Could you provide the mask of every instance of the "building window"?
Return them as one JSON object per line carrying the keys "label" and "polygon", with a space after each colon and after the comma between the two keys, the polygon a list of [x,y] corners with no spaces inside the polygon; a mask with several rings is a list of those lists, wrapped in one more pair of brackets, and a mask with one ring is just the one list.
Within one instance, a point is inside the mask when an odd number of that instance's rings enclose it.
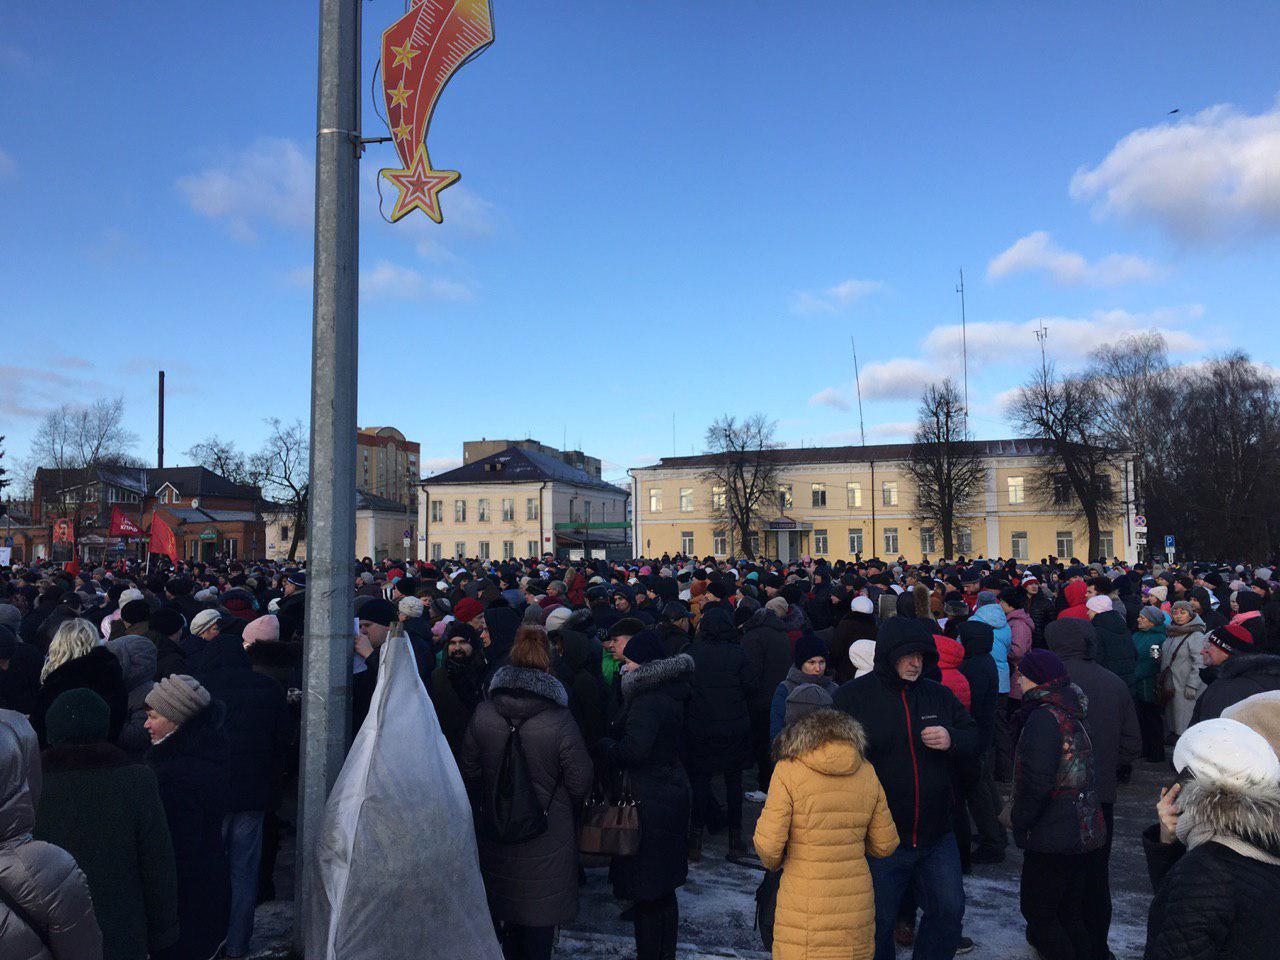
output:
{"label": "building window", "polygon": [[439,562],[442,558],[442,544],[439,542],[433,542],[430,546],[430,554],[431,560]]}
{"label": "building window", "polygon": [[760,542],[759,535],[753,532],[750,536],[750,545],[753,555],[759,556],[760,552]]}
{"label": "building window", "polygon": [[1024,478],[1020,476],[1008,478],[1008,489],[1009,503],[1012,505],[1017,505],[1025,502]]}
{"label": "building window", "polygon": [[528,558],[535,558],[539,556],[539,542],[536,540],[530,540],[527,542]]}
{"label": "building window", "polygon": [[458,523],[462,523],[466,522],[467,516],[466,505],[466,501],[462,499],[458,499],[454,501],[454,522]]}
{"label": "building window", "polygon": [[884,549],[887,556],[897,555],[899,552],[899,539],[897,527],[887,527],[883,529]]}
{"label": "building window", "polygon": [[956,549],[958,553],[967,555],[973,552],[972,539],[972,532],[970,528],[966,527],[958,527],[956,531]]}
{"label": "building window", "polygon": [[1013,531],[1011,539],[1011,555],[1014,560],[1027,560],[1029,557],[1029,545],[1027,532],[1023,531]]}
{"label": "building window", "polygon": [[860,528],[849,528],[848,532],[849,538],[849,552],[854,555],[860,554],[863,550],[863,530]]}
{"label": "building window", "polygon": [[681,553],[688,555],[692,555],[694,550],[694,533],[691,531],[683,531],[680,536],[681,542]]}
{"label": "building window", "polygon": [[539,499],[536,497],[529,497],[526,501],[526,520],[535,520],[539,519],[540,510]]}
{"label": "building window", "polygon": [[486,498],[480,498],[478,502],[477,518],[478,522],[488,522],[490,519],[490,501]]}
{"label": "building window", "polygon": [[726,488],[723,486],[716,486],[712,488],[712,507],[714,511],[724,511],[726,507]]}
{"label": "building window", "polygon": [[285,541],[290,540],[290,527],[287,525],[281,525],[280,530],[280,538]]}
{"label": "building window", "polygon": [[713,554],[717,556],[722,556],[727,555],[727,537],[725,531],[716,531],[713,535]]}
{"label": "building window", "polygon": [[461,559],[465,558],[466,550],[466,546],[465,542],[455,542],[454,547],[454,555],[455,559]]}
{"label": "building window", "polygon": [[811,489],[811,506],[815,508],[824,508],[827,504],[827,496],[825,484],[819,483],[813,483]]}
{"label": "building window", "polygon": [[780,509],[784,511],[793,508],[793,488],[791,484],[779,485],[779,499]]}
{"label": "building window", "polygon": [[506,522],[514,521],[514,499],[509,498],[505,498],[501,500],[502,520]]}
{"label": "building window", "polygon": [[849,510],[861,508],[862,504],[861,491],[861,486],[859,482],[846,482],[847,506]]}
{"label": "building window", "polygon": [[439,500],[432,500],[430,503],[430,520],[433,522],[442,522],[444,513],[443,508],[443,501]]}
{"label": "building window", "polygon": [[1114,533],[1108,529],[1107,531],[1100,531],[1099,538],[1099,559],[1115,557]]}
{"label": "building window", "polygon": [[235,538],[225,538],[222,542],[223,547],[222,552],[224,556],[229,559],[235,559],[238,555],[238,540]]}
{"label": "building window", "polygon": [[486,560],[490,559],[490,543],[487,541],[480,541],[478,546],[479,548],[479,559]]}
{"label": "building window", "polygon": [[924,554],[933,554],[937,552],[937,537],[935,529],[931,527],[922,527],[920,532],[921,542],[921,549]]}
{"label": "building window", "polygon": [[503,541],[502,546],[502,560],[510,560],[514,559],[514,541]]}
{"label": "building window", "polygon": [[1071,558],[1074,554],[1074,537],[1072,531],[1058,531],[1056,535],[1056,555],[1061,558]]}
{"label": "building window", "polygon": [[813,532],[813,554],[820,556],[825,556],[828,551],[828,534],[826,529],[815,529]]}
{"label": "building window", "polygon": [[898,486],[896,481],[882,481],[882,502],[884,506],[898,506]]}
{"label": "building window", "polygon": [[663,508],[662,497],[662,490],[659,488],[651,488],[649,491],[649,511],[652,513],[661,512]]}
{"label": "building window", "polygon": [[1072,492],[1069,479],[1065,474],[1055,474],[1052,479],[1053,501],[1055,505],[1065,505],[1071,503]]}
{"label": "building window", "polygon": [[680,488],[679,493],[679,510],[682,512],[693,512],[693,492],[692,488]]}

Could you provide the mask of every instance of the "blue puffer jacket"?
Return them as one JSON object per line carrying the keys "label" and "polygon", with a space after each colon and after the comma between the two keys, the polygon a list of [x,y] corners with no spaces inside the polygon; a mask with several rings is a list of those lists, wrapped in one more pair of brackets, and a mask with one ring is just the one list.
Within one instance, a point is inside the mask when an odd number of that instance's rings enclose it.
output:
{"label": "blue puffer jacket", "polygon": [[975,610],[972,619],[985,623],[992,627],[994,634],[991,656],[996,661],[999,685],[999,693],[1006,694],[1010,692],[1010,670],[1008,662],[1008,655],[1012,640],[1012,632],[1002,607],[997,602],[980,606]]}

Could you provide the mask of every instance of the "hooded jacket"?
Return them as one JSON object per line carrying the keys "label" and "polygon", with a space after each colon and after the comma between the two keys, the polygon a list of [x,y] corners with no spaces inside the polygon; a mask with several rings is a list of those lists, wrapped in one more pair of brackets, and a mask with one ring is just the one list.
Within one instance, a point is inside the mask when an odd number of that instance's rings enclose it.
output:
{"label": "hooded jacket", "polygon": [[1048,648],[1062,659],[1072,683],[1084,693],[1089,707],[1085,714],[1084,723],[1092,744],[1099,802],[1105,804],[1115,803],[1117,793],[1117,770],[1137,758],[1141,751],[1141,736],[1135,706],[1128,686],[1118,675],[1093,660],[1097,636],[1093,624],[1087,621],[1072,618],[1052,622],[1046,628],[1045,637]]}
{"label": "hooded jacket", "polygon": [[995,737],[998,703],[998,676],[994,660],[991,656],[994,632],[988,623],[966,619],[958,628],[958,637],[964,652],[964,658],[959,668],[969,685],[970,697],[969,709],[979,732],[979,752],[983,753],[991,748]]}
{"label": "hooded jacket", "polygon": [[1114,610],[1097,614],[1088,622],[1092,625],[1095,637],[1094,656],[1099,664],[1111,671],[1123,680],[1130,691],[1136,690],[1137,653],[1131,634],[1123,616],[1118,612]]}
{"label": "hooded jacket", "polygon": [[[916,848],[929,846],[952,829],[952,782],[955,762],[972,760],[978,755],[979,733],[973,720],[951,691],[941,684],[922,678],[908,683],[900,678],[895,665],[906,654],[921,653],[926,671],[937,666],[938,653],[931,635],[922,622],[895,616],[879,627],[874,672],[843,685],[834,698],[835,706],[853,716],[864,727],[868,742],[867,756],[883,784],[902,845]],[[943,726],[951,735],[951,746],[943,752],[924,746],[920,731],[929,726]]]}
{"label": "hooded jacket", "polygon": [[828,675],[816,676],[807,674],[793,665],[789,669],[785,677],[775,688],[770,707],[770,739],[777,737],[785,725],[786,717],[786,704],[791,694],[799,687],[805,685],[820,686],[832,699],[838,690],[838,686]]}
{"label": "hooded jacket", "polygon": [[1012,632],[1003,608],[996,602],[979,605],[970,619],[989,624],[993,630],[993,643],[991,655],[996,664],[1000,694],[1007,694],[1010,690],[1010,676],[1009,651],[1012,644]]}
{"label": "hooded jacket", "polygon": [[155,645],[148,638],[137,635],[128,635],[108,640],[105,646],[120,662],[127,695],[127,718],[116,743],[133,758],[141,758],[150,746],[150,737],[145,727],[147,707],[144,700],[155,684],[154,678],[157,665],[157,653]]}
{"label": "hooded jacket", "polygon": [[[1157,892],[1149,910],[1145,960],[1270,960],[1280,939],[1280,913],[1274,909],[1280,895],[1280,807],[1280,786],[1233,789],[1217,783],[1193,780],[1186,784],[1180,797],[1179,835],[1184,817],[1206,828],[1216,838],[1194,843],[1189,851],[1182,843],[1158,844],[1151,828],[1143,835],[1149,870]],[[1250,847],[1231,847],[1232,838],[1243,838]]]}
{"label": "hooded jacket", "polygon": [[854,678],[856,670],[848,652],[858,640],[876,640],[877,627],[874,615],[851,611],[835,624],[830,644],[831,656],[830,672],[839,684]]}
{"label": "hooded jacket", "polygon": [[590,753],[607,733],[608,704],[608,691],[602,672],[602,646],[595,638],[568,625],[584,625],[589,622],[589,613],[584,610],[576,614],[557,631],[561,652],[554,669],[569,695],[569,707]]}
{"label": "hooded jacket", "polygon": [[6,960],[102,960],[102,936],[97,923],[86,878],[69,853],[55,845],[32,838],[36,815],[24,772],[28,765],[16,735],[5,725],[0,725],[0,887],[45,931],[53,949],[52,955],[44,946],[39,936],[5,904],[0,901],[0,955]]}
{"label": "hooded jacket", "polygon": [[813,956],[867,960],[873,956],[875,923],[874,894],[866,857],[885,857],[897,850],[898,837],[884,792],[865,754],[865,735],[858,723],[839,711],[823,709],[802,718],[781,733],[775,747],[777,761],[767,799],[755,828],[755,848],[766,869],[782,871],[774,922],[773,957],[777,960],[802,960]]}
{"label": "hooded jacket", "polygon": [[697,637],[687,650],[695,665],[687,716],[689,769],[712,772],[743,767],[749,758],[750,726],[748,700],[755,692],[758,680],[741,645],[729,614],[719,608],[708,608],[701,618]]}
{"label": "hooded jacket", "polygon": [[934,634],[933,638],[939,654],[938,666],[941,673],[943,685],[952,691],[965,709],[969,710],[971,706],[971,690],[967,679],[960,668],[965,654],[962,644],[956,640],[941,634]]}
{"label": "hooded jacket", "polygon": [[1256,693],[1280,689],[1280,655],[1271,654],[1233,655],[1216,669],[1211,681],[1196,703],[1192,718],[1192,723],[1219,717],[1226,708]]}
{"label": "hooded jacket", "polygon": [[749,709],[754,712],[769,709],[773,693],[792,667],[792,643],[781,620],[772,610],[763,607],[753,613],[745,626],[741,644],[753,674],[758,680],[749,701]]}
{"label": "hooded jacket", "polygon": [[1063,588],[1062,593],[1065,606],[1058,615],[1058,619],[1076,618],[1083,619],[1089,619],[1086,604],[1087,585],[1081,579],[1066,584]]}

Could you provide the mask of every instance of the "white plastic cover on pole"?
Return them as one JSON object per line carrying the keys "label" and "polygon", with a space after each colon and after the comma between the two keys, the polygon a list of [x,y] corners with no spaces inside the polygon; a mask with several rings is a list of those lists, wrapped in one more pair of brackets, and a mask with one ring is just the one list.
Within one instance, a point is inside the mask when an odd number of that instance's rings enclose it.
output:
{"label": "white plastic cover on pole", "polygon": [[377,682],[367,718],[358,733],[329,798],[316,851],[316,875],[308,939],[308,960],[501,960],[479,868],[471,810],[466,791],[431,702],[421,682],[407,637],[389,637],[382,649]]}

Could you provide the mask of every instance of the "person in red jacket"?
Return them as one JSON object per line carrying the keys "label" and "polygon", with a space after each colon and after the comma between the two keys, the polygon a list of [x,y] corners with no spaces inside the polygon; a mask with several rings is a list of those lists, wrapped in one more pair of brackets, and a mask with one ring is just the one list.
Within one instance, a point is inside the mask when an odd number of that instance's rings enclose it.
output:
{"label": "person in red jacket", "polygon": [[1087,586],[1083,580],[1073,580],[1064,587],[1064,596],[1068,605],[1058,615],[1058,619],[1070,618],[1089,619],[1086,603]]}
{"label": "person in red jacket", "polygon": [[952,691],[967,711],[971,704],[971,693],[968,680],[960,669],[965,653],[963,645],[956,640],[936,633],[933,637],[939,656],[938,664],[941,674],[941,683]]}

